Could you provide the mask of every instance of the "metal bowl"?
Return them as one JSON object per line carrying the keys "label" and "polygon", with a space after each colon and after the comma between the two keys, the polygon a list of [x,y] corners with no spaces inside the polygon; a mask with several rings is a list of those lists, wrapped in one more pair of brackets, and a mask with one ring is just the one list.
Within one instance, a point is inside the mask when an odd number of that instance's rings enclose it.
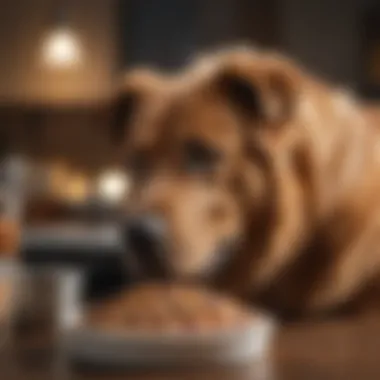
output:
{"label": "metal bowl", "polygon": [[261,313],[257,313],[250,324],[232,331],[189,333],[154,333],[128,332],[120,333],[103,331],[78,324],[73,326],[64,333],[62,341],[64,352],[73,360],[80,363],[93,364],[109,367],[165,367],[217,365],[233,365],[247,363],[264,359],[268,356],[276,324],[273,319]]}

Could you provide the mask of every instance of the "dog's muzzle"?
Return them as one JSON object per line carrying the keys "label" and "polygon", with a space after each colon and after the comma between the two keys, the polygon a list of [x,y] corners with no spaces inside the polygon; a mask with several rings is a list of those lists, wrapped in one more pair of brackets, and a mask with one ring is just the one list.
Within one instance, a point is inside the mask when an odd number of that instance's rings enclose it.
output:
{"label": "dog's muzzle", "polygon": [[137,264],[142,277],[155,278],[160,278],[168,276],[168,267],[164,252],[164,248],[167,236],[167,229],[164,221],[159,217],[152,215],[142,215],[133,217],[126,221],[124,232],[125,241],[128,253],[136,256]]}

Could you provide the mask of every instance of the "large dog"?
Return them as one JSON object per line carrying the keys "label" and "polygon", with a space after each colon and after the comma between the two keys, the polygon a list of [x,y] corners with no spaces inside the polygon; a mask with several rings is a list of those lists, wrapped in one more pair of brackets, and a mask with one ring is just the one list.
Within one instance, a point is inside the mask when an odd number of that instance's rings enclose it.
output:
{"label": "large dog", "polygon": [[146,69],[135,70],[126,76],[116,106],[116,131],[125,155],[126,165],[134,184],[129,205],[129,218],[126,229],[128,240],[143,266],[155,272],[182,279],[191,278],[210,282],[240,296],[255,300],[281,315],[294,316],[328,311],[366,299],[380,284],[380,143],[377,111],[363,105],[350,94],[323,83],[286,58],[273,53],[244,49],[230,49],[199,58],[184,71],[170,76]]}

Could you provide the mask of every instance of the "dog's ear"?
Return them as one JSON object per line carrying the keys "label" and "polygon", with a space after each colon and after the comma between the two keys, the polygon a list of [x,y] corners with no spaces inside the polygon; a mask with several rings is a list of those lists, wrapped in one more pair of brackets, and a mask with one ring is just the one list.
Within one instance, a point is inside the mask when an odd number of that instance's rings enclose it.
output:
{"label": "dog's ear", "polygon": [[148,98],[154,91],[158,84],[158,76],[150,70],[140,69],[127,74],[123,79],[122,82],[117,91],[112,102],[111,111],[111,138],[115,143],[119,143],[127,138],[130,129],[139,111]]}
{"label": "dog's ear", "polygon": [[298,92],[297,82],[298,78],[293,71],[280,65],[269,67],[257,65],[247,65],[224,67],[217,75],[216,80],[218,93],[247,121],[256,121],[261,125],[278,126],[283,124],[291,118],[296,107]]}

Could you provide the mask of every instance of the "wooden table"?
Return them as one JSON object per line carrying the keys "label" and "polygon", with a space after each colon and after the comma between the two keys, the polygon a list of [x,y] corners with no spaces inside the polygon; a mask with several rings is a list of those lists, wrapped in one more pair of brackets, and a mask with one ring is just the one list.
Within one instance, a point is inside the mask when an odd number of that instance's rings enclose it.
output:
{"label": "wooden table", "polygon": [[253,380],[257,379],[280,380],[312,380],[316,379],[327,380],[380,380],[380,319],[373,318],[364,320],[337,320],[326,322],[305,323],[296,325],[289,325],[280,329],[275,341],[271,360],[266,363],[255,364],[239,369],[228,369],[172,371],[150,371],[144,370],[121,373],[102,372],[98,370],[71,368],[54,353],[54,346],[48,345],[45,333],[34,334],[34,339],[20,341],[14,340],[3,346],[0,356],[0,380],[53,380],[57,379],[80,380],[111,380],[134,379],[148,380],[152,379],[169,380],[204,379],[217,380],[232,379],[236,380],[245,379]]}

